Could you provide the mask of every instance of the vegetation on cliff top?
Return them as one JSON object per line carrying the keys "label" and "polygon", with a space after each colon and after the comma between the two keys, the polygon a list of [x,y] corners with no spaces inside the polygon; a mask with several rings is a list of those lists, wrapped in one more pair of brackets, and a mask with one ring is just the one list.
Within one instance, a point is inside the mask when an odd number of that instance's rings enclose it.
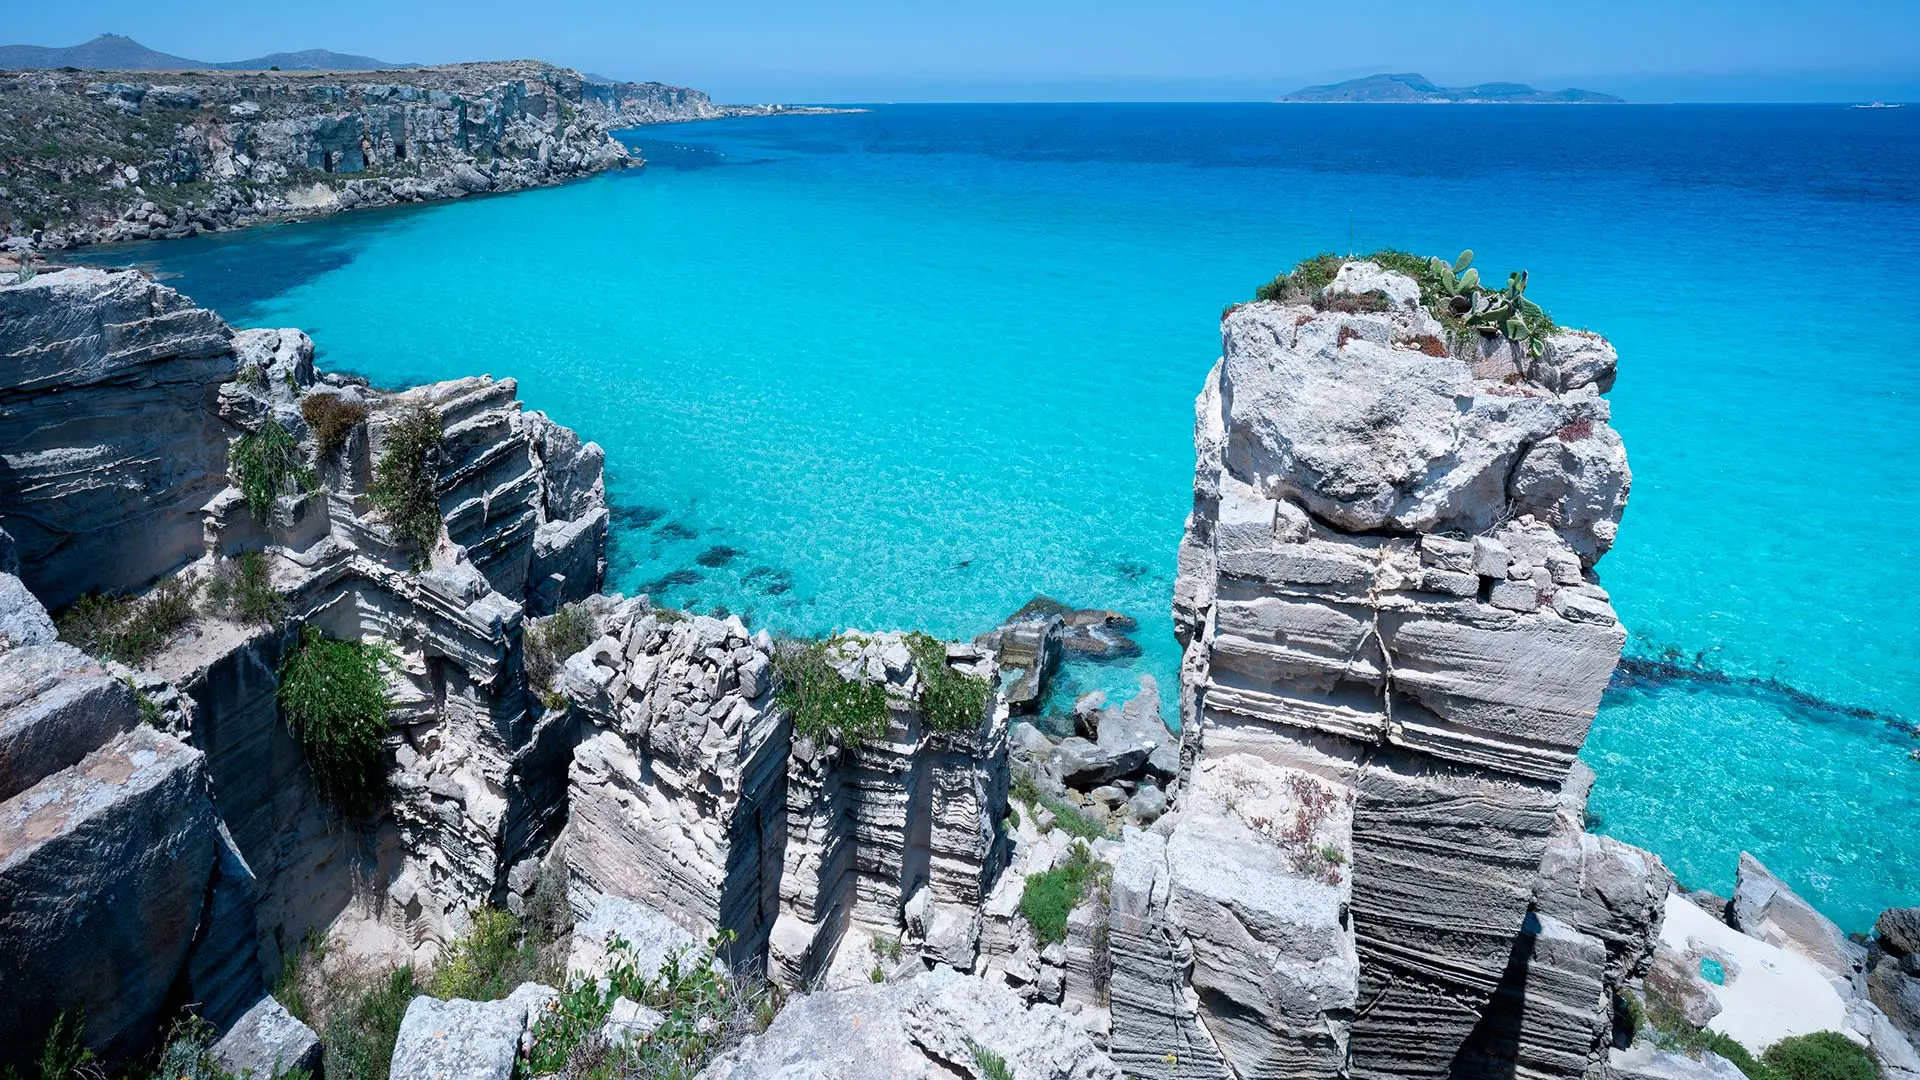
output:
{"label": "vegetation on cliff top", "polygon": [[587,647],[598,633],[597,621],[584,605],[565,605],[548,618],[529,621],[526,626],[523,642],[526,672],[529,684],[549,708],[559,708],[565,705],[554,684],[567,658]]}
{"label": "vegetation on cliff top", "polygon": [[1083,841],[1074,844],[1066,862],[1060,866],[1027,877],[1018,909],[1028,923],[1037,942],[1043,947],[1066,940],[1068,916],[1096,885],[1100,885],[1111,868],[1094,858],[1087,844]]}
{"label": "vegetation on cliff top", "polygon": [[841,638],[818,639],[789,639],[779,642],[773,653],[774,670],[779,681],[777,699],[792,718],[796,734],[817,741],[832,742],[852,748],[885,735],[891,722],[884,684],[842,677],[827,657]]}
{"label": "vegetation on cliff top", "polygon": [[261,550],[251,550],[236,557],[219,560],[203,586],[203,611],[212,616],[242,623],[269,625],[279,622],[287,613],[286,598],[273,586],[267,555]]}
{"label": "vegetation on cliff top", "polygon": [[1560,328],[1540,306],[1524,296],[1528,274],[1523,270],[1510,275],[1505,289],[1490,289],[1482,286],[1469,249],[1451,262],[1386,248],[1369,254],[1344,256],[1325,251],[1304,261],[1255,290],[1255,300],[1313,305],[1317,310],[1358,312],[1387,310],[1387,297],[1377,293],[1328,297],[1322,294],[1347,261],[1373,261],[1388,270],[1408,276],[1420,286],[1422,304],[1457,342],[1468,334],[1503,335],[1538,355],[1546,337]]}
{"label": "vegetation on cliff top", "polygon": [[301,399],[301,415],[315,435],[318,457],[323,460],[333,457],[342,449],[353,428],[366,419],[369,411],[365,404],[336,393],[315,392],[308,394]]}
{"label": "vegetation on cliff top", "polygon": [[282,663],[278,701],[282,714],[299,739],[317,790],[323,800],[344,813],[360,813],[376,804],[385,787],[385,756],[383,741],[388,731],[387,671],[398,663],[390,647],[375,643],[329,639],[312,626],[302,628],[299,642]]}
{"label": "vegetation on cliff top", "polygon": [[928,724],[936,731],[959,733],[976,730],[980,726],[991,692],[990,684],[986,679],[957,672],[947,664],[946,645],[925,632],[916,631],[907,635],[907,644],[922,685],[922,708]]}

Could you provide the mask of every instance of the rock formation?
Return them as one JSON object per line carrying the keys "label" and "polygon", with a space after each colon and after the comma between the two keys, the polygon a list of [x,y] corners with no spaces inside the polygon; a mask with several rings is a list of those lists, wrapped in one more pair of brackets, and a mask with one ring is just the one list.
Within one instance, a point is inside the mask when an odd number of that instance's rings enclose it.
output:
{"label": "rock formation", "polygon": [[1195,504],[1181,549],[1174,615],[1184,645],[1182,723],[1205,759],[1242,754],[1313,773],[1339,786],[1352,802],[1352,917],[1360,964],[1349,1067],[1356,1078],[1448,1074],[1502,980],[1523,930],[1541,947],[1567,938],[1589,977],[1601,954],[1571,941],[1600,928],[1563,925],[1555,912],[1530,913],[1563,782],[1584,739],[1625,636],[1590,568],[1611,544],[1628,485],[1624,453],[1598,389],[1611,381],[1612,351],[1592,335],[1561,333],[1537,360],[1503,339],[1464,342],[1460,356],[1425,347],[1445,335],[1411,280],[1359,262],[1345,266],[1326,294],[1382,297],[1376,304],[1253,303],[1232,309],[1222,322],[1223,353],[1197,403]]}
{"label": "rock formation", "polygon": [[[0,848],[12,902],[0,930],[9,975],[64,989],[55,994],[8,991],[0,1031],[41,1032],[59,1010],[85,1007],[92,1037],[115,1057],[143,1049],[155,1019],[182,989],[222,1029],[254,1005],[283,948],[352,912],[407,944],[450,936],[469,907],[527,886],[511,872],[558,829],[570,742],[566,715],[543,710],[527,693],[520,655],[523,613],[598,591],[606,524],[597,449],[517,405],[512,383],[473,378],[390,396],[314,372],[311,341],[297,331],[236,331],[140,273],[71,269],[0,288],[0,425],[8,450],[0,486],[9,561],[22,577],[5,579],[4,732],[7,835]],[[317,797],[299,745],[279,715],[275,694],[282,661],[305,625],[339,638],[380,640],[393,649],[387,800],[361,828],[346,828]],[[157,578],[199,581],[223,555],[262,550],[287,619],[248,625],[209,615],[178,628],[135,668],[102,665],[58,641],[34,594],[64,605],[84,593],[138,591]],[[320,456],[300,405],[312,394],[361,401],[371,414],[320,467],[326,486],[281,492],[258,523],[229,472],[229,446],[277,424],[313,459]],[[397,415],[425,405],[441,424],[433,486],[443,528],[432,552],[415,553],[368,502],[367,485]],[[99,987],[56,971],[69,960],[98,973]]]}
{"label": "rock formation", "polygon": [[700,91],[654,83],[595,83],[570,70],[525,60],[358,73],[208,71],[155,74],[58,71],[0,72],[0,243],[51,250],[98,242],[177,237],[356,208],[525,189],[632,163],[628,150],[607,132],[641,124],[782,111],[778,106],[716,106]]}

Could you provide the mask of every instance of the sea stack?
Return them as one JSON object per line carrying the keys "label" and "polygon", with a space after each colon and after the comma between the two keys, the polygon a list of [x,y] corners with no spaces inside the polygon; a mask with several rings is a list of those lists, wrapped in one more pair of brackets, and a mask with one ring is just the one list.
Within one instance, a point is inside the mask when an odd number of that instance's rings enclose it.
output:
{"label": "sea stack", "polygon": [[[1621,440],[1608,424],[1614,350],[1594,334],[1557,332],[1537,355],[1503,337],[1452,343],[1410,277],[1353,261],[1316,297],[1239,305],[1222,320],[1222,353],[1197,401],[1195,499],[1180,551],[1174,611],[1183,646],[1182,717],[1197,778],[1245,759],[1272,770],[1297,770],[1334,787],[1351,816],[1351,924],[1360,963],[1348,1013],[1352,1077],[1442,1077],[1458,1067],[1504,978],[1521,936],[1556,941],[1538,955],[1578,957],[1579,997],[1605,1002],[1624,971],[1604,962],[1616,928],[1531,910],[1562,792],[1626,637],[1592,568],[1612,543],[1631,481]],[[1601,1049],[1607,1012],[1590,1009],[1578,1056]],[[1630,931],[1631,953],[1650,948],[1648,926]]]}

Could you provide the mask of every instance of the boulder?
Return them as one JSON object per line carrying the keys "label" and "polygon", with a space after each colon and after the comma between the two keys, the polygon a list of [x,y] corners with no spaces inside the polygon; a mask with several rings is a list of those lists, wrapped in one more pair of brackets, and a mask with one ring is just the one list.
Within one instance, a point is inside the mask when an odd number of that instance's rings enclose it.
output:
{"label": "boulder", "polygon": [[[1165,780],[1178,774],[1180,765],[1179,738],[1167,726],[1162,716],[1157,681],[1148,674],[1140,677],[1138,693],[1120,710],[1103,710],[1096,746],[1117,760],[1131,760],[1132,753],[1142,747],[1147,749],[1144,765],[1146,770]],[[1117,774],[1124,777],[1133,775],[1131,771]]]}
{"label": "boulder", "polygon": [[980,1052],[1002,1059],[1009,1075],[1025,1080],[1121,1080],[1122,1074],[1076,1021],[1051,1004],[1027,1006],[1010,990],[942,968],[900,982],[810,993],[792,999],[766,1030],[717,1058],[699,1076],[703,1080],[951,1080],[956,1076],[985,1076]]}
{"label": "boulder", "polygon": [[1043,614],[1030,617],[1018,616],[986,637],[998,652],[1004,690],[1009,706],[1017,713],[1030,713],[1036,711],[1044,695],[1048,678],[1059,663],[1064,622],[1058,614]]}
{"label": "boulder", "polygon": [[1621,1080],[1746,1080],[1745,1074],[1731,1061],[1709,1051],[1701,1051],[1697,1057],[1661,1050],[1647,1044],[1637,1044],[1629,1048],[1610,1050],[1606,1060],[1607,1068]]}
{"label": "boulder", "polygon": [[104,746],[0,805],[0,957],[0,1033],[0,1066],[22,1066],[32,1051],[30,1033],[45,1032],[61,1012],[85,1012],[89,1042],[111,1062],[146,1050],[166,999],[178,982],[199,929],[217,854],[217,822],[208,792],[203,753],[144,725],[116,736]]}
{"label": "boulder", "polygon": [[1867,982],[1870,1000],[1887,1016],[1888,1020],[1911,1040],[1920,1041],[1920,964],[1910,964],[1889,956],[1883,956],[1870,972]]}
{"label": "boulder", "polygon": [[391,1080],[511,1080],[523,1036],[529,1025],[529,1010],[526,1001],[508,1000],[481,1002],[463,1000],[441,1001],[425,994],[413,999],[402,1020],[390,1067]]}
{"label": "boulder", "polygon": [[1088,790],[1116,779],[1137,775],[1145,766],[1154,748],[1143,742],[1130,742],[1118,737],[1103,744],[1095,744],[1076,736],[1064,739],[1054,747],[1047,764],[1069,787]]}
{"label": "boulder", "polygon": [[1749,936],[1780,946],[1807,958],[1833,978],[1852,987],[1865,967],[1865,948],[1853,942],[1833,923],[1790,889],[1749,853],[1741,852],[1730,912],[1730,924]]}
{"label": "boulder", "polygon": [[1920,953],[1920,907],[1886,909],[1876,920],[1876,931],[1881,946],[1888,952],[1898,956]]}
{"label": "boulder", "polygon": [[630,947],[628,955],[642,978],[652,978],[671,955],[694,952],[700,944],[692,935],[664,914],[640,904],[612,895],[602,895],[596,900],[589,916],[575,925],[567,964],[568,975],[590,978],[604,977],[612,959],[608,949],[609,940],[617,936]]}
{"label": "boulder", "polygon": [[223,1070],[238,1077],[251,1076],[260,1080],[288,1075],[299,1069],[313,1076],[319,1072],[322,1048],[320,1040],[310,1027],[293,1016],[273,996],[259,998],[214,1044],[211,1052]]}

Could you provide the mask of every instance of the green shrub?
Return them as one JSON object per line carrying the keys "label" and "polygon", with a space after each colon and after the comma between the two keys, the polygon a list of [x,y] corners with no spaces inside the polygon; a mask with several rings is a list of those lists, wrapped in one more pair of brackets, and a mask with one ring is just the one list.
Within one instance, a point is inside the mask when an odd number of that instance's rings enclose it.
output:
{"label": "green shrub", "polygon": [[419,401],[407,407],[391,427],[368,496],[399,538],[414,545],[413,565],[416,570],[425,566],[439,535],[442,522],[438,498],[439,445],[442,435],[442,422],[435,407]]}
{"label": "green shrub", "polygon": [[778,700],[791,716],[796,734],[821,742],[835,742],[848,747],[857,747],[868,740],[885,737],[890,725],[891,716],[883,684],[843,678],[827,659],[829,651],[839,639],[815,640],[793,640],[782,641],[774,652],[774,668],[779,679]]}
{"label": "green shrub", "polygon": [[1725,1034],[1693,1026],[1678,1005],[1656,991],[1647,990],[1643,1001],[1638,1001],[1630,994],[1626,996],[1628,1014],[1636,1032],[1645,1029],[1650,1041],[1662,1049],[1697,1057],[1701,1051],[1710,1051],[1730,1061],[1750,1080],[1781,1080],[1764,1064],[1755,1058],[1745,1046]]}
{"label": "green shrub", "polygon": [[523,934],[520,920],[505,910],[485,905],[477,910],[467,934],[451,943],[442,954],[431,978],[431,993],[444,1001],[459,998],[476,1001],[502,1000],[523,982],[538,981],[541,943],[532,934]]}
{"label": "green shrub", "polygon": [[318,457],[323,460],[332,457],[340,451],[353,429],[367,418],[369,410],[364,403],[335,393],[315,392],[306,395],[301,402],[301,415],[314,433]]}
{"label": "green shrub", "polygon": [[403,966],[356,979],[353,985],[338,987],[339,997],[320,1033],[324,1046],[322,1071],[327,1080],[389,1080],[390,1067],[400,1025],[408,1006],[418,992],[412,965]]}
{"label": "green shrub", "polygon": [[40,1051],[33,1065],[33,1072],[24,1076],[10,1066],[3,1073],[5,1080],[95,1080],[100,1074],[94,1055],[84,1042],[84,1014],[69,1015],[63,1011],[56,1019],[42,1043]]}
{"label": "green shrub", "polygon": [[959,733],[977,730],[981,724],[991,690],[987,680],[957,672],[946,663],[946,645],[927,634],[917,631],[908,635],[906,641],[922,686],[922,708],[928,725],[936,731]]}
{"label": "green shrub", "polygon": [[568,657],[587,647],[599,634],[598,624],[591,612],[581,605],[564,606],[550,617],[528,623],[524,637],[525,668],[530,682],[537,690],[549,690]]}
{"label": "green shrub", "polygon": [[220,560],[205,584],[203,608],[209,615],[243,623],[274,624],[286,616],[286,598],[272,585],[269,560],[263,551],[247,551],[237,557]]}
{"label": "green shrub", "polygon": [[1108,831],[1106,826],[1088,815],[1076,806],[1062,799],[1041,794],[1039,803],[1054,815],[1054,826],[1077,838],[1089,841],[1107,836]]}
{"label": "green shrub", "polygon": [[1836,1031],[1822,1031],[1783,1039],[1769,1047],[1763,1055],[1764,1064],[1785,1080],[1876,1080],[1877,1068],[1869,1052]]}
{"label": "green shrub", "polygon": [[1065,941],[1069,913],[1087,894],[1101,867],[1085,843],[1076,843],[1065,864],[1050,870],[1027,876],[1019,907],[1041,946]]}
{"label": "green shrub", "polygon": [[283,426],[269,417],[258,432],[243,435],[231,448],[229,454],[229,469],[238,483],[252,517],[261,524],[268,524],[275,501],[282,494],[298,494],[313,490],[316,483],[314,475],[306,466],[298,446]]}
{"label": "green shrub", "polygon": [[194,618],[198,582],[172,574],[160,580],[145,596],[137,598],[94,594],[83,595],[56,620],[61,639],[99,657],[138,666],[165,645]]}
{"label": "green shrub", "polygon": [[[746,1034],[765,1027],[776,1004],[772,989],[755,979],[725,976],[717,959],[734,936],[724,930],[700,950],[683,950],[670,955],[651,979],[640,975],[631,945],[615,936],[609,939],[608,950],[612,960],[603,990],[597,981],[575,978],[563,992],[560,1000],[537,1020],[526,1071],[533,1076],[561,1072],[577,1077],[645,1076],[691,1080],[714,1056]],[[665,1019],[652,1033],[624,1048],[611,1047],[597,1034],[616,998],[623,997],[661,1012]]]}
{"label": "green shrub", "polygon": [[370,809],[384,788],[384,738],[388,731],[386,670],[397,663],[390,649],[378,645],[325,638],[315,627],[303,627],[299,643],[282,664],[278,701],[283,716],[299,739],[321,799],[344,812],[355,813]]}
{"label": "green shrub", "polygon": [[1009,792],[1010,800],[1027,805],[1030,809],[1042,799],[1042,793],[1032,774],[1024,769],[1016,769],[1012,776]]}

